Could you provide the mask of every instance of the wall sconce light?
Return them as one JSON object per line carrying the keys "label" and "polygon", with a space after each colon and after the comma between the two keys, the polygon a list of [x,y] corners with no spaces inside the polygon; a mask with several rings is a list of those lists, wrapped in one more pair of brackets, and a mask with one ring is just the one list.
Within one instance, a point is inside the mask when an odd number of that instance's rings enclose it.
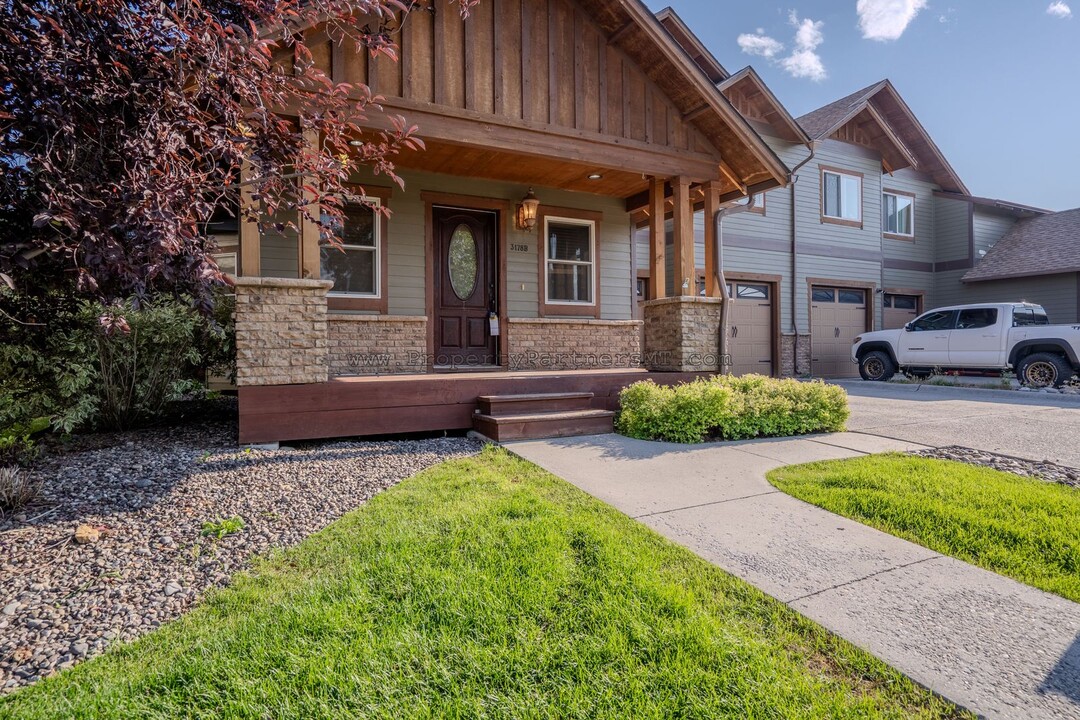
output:
{"label": "wall sconce light", "polygon": [[517,225],[519,230],[533,230],[536,225],[538,210],[540,202],[534,193],[531,187],[518,206],[517,219]]}

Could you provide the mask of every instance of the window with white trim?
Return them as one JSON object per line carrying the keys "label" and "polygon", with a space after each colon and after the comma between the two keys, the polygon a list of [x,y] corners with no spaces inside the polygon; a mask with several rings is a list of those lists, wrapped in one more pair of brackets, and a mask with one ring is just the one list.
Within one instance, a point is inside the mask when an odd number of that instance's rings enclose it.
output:
{"label": "window with white trim", "polygon": [[885,192],[883,196],[882,218],[883,222],[883,232],[894,235],[909,237],[914,237],[914,199],[907,195]]}
{"label": "window with white trim", "polygon": [[825,170],[822,175],[823,190],[822,195],[822,215],[827,218],[856,222],[861,221],[862,190],[862,178],[857,175],[851,175]]}
{"label": "window with white trim", "polygon": [[595,221],[555,217],[545,217],[544,237],[546,238],[545,247],[546,300],[547,304],[580,305],[595,305],[595,263],[596,225]]}
{"label": "window with white trim", "polygon": [[[344,206],[343,217],[333,230],[341,246],[323,242],[320,247],[320,260],[321,278],[335,283],[328,293],[333,296],[366,297],[380,298],[382,281],[380,276],[381,260],[380,236],[381,224],[378,210],[381,201],[377,198],[362,198],[362,203],[351,203]],[[329,222],[329,218],[324,216],[324,222]]]}

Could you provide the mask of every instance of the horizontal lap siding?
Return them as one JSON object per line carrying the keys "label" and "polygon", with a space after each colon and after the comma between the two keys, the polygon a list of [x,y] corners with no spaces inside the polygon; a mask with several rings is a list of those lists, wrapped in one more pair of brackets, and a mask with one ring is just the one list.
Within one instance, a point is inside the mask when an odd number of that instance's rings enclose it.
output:
{"label": "horizontal lap siding", "polygon": [[1052,324],[1074,323],[1080,321],[1078,314],[1077,276],[1074,272],[1057,275],[974,283],[957,283],[961,287],[949,304],[958,304],[1025,301],[1040,304],[1045,308]]}
{"label": "horizontal lap siding", "polygon": [[[395,188],[388,205],[393,212],[388,224],[388,302],[390,315],[422,316],[426,314],[425,289],[426,270],[425,243],[426,222],[424,202],[421,193],[426,191],[506,200],[512,211],[529,188],[515,184],[417,172],[402,172],[406,189]],[[631,300],[632,284],[631,250],[629,217],[621,199],[536,187],[535,192],[546,206],[599,212],[603,214],[597,239],[600,264],[601,319],[627,320],[632,318]],[[511,220],[507,248],[507,297],[509,318],[536,318],[539,313],[539,231],[519,231]],[[527,246],[527,252],[511,250],[514,245]]]}
{"label": "horizontal lap siding", "polygon": [[973,223],[975,254],[976,264],[981,256],[980,251],[988,251],[1016,224],[1016,218],[1010,215],[1005,215],[975,206],[973,214]]}
{"label": "horizontal lap siding", "polygon": [[970,225],[969,210],[970,206],[968,202],[935,196],[933,205],[935,218],[935,244],[934,261],[938,263],[960,260],[968,257],[969,247],[969,229]]}
{"label": "horizontal lap siding", "polygon": [[883,236],[882,242],[885,258],[896,259],[929,264],[934,262],[935,214],[935,204],[934,191],[940,189],[936,184],[917,178],[913,172],[901,171],[891,176],[883,176],[882,181],[883,191],[886,189],[915,195],[914,206],[915,233],[913,238],[901,240]]}

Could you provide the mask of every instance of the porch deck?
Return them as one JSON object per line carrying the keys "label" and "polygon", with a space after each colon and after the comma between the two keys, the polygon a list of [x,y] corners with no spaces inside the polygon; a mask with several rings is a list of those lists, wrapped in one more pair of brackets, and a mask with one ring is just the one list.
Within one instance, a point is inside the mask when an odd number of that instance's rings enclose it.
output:
{"label": "porch deck", "polygon": [[245,444],[472,429],[479,396],[494,395],[588,392],[593,394],[591,407],[600,410],[618,410],[618,393],[627,385],[650,378],[661,384],[674,384],[699,378],[703,373],[660,373],[637,369],[613,369],[609,370],[468,372],[460,373],[350,377],[337,378],[324,383],[300,385],[249,386],[239,388],[239,442]]}

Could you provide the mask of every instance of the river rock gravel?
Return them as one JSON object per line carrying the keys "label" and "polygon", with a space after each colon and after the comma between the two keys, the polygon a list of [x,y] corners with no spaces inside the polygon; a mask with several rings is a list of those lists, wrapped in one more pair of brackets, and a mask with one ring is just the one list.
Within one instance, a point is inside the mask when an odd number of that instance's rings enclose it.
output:
{"label": "river rock gravel", "polygon": [[1080,469],[1067,467],[1048,462],[1038,462],[957,446],[911,452],[915,456],[957,461],[1007,472],[1014,474],[1062,484],[1080,489]]}
{"label": "river rock gravel", "polygon": [[[234,424],[214,422],[203,425],[147,431],[118,437],[111,446],[53,456],[34,470],[46,482],[42,499],[18,515],[0,521],[0,693],[9,692],[102,652],[112,642],[130,640],[176,618],[191,607],[209,588],[222,585],[253,556],[273,548],[291,546],[409,476],[438,463],[477,452],[480,445],[463,438],[365,442],[336,442],[275,451],[237,451]],[[218,539],[204,534],[204,525],[237,517],[244,527]],[[97,540],[75,543],[75,531],[82,525],[97,530]]]}

